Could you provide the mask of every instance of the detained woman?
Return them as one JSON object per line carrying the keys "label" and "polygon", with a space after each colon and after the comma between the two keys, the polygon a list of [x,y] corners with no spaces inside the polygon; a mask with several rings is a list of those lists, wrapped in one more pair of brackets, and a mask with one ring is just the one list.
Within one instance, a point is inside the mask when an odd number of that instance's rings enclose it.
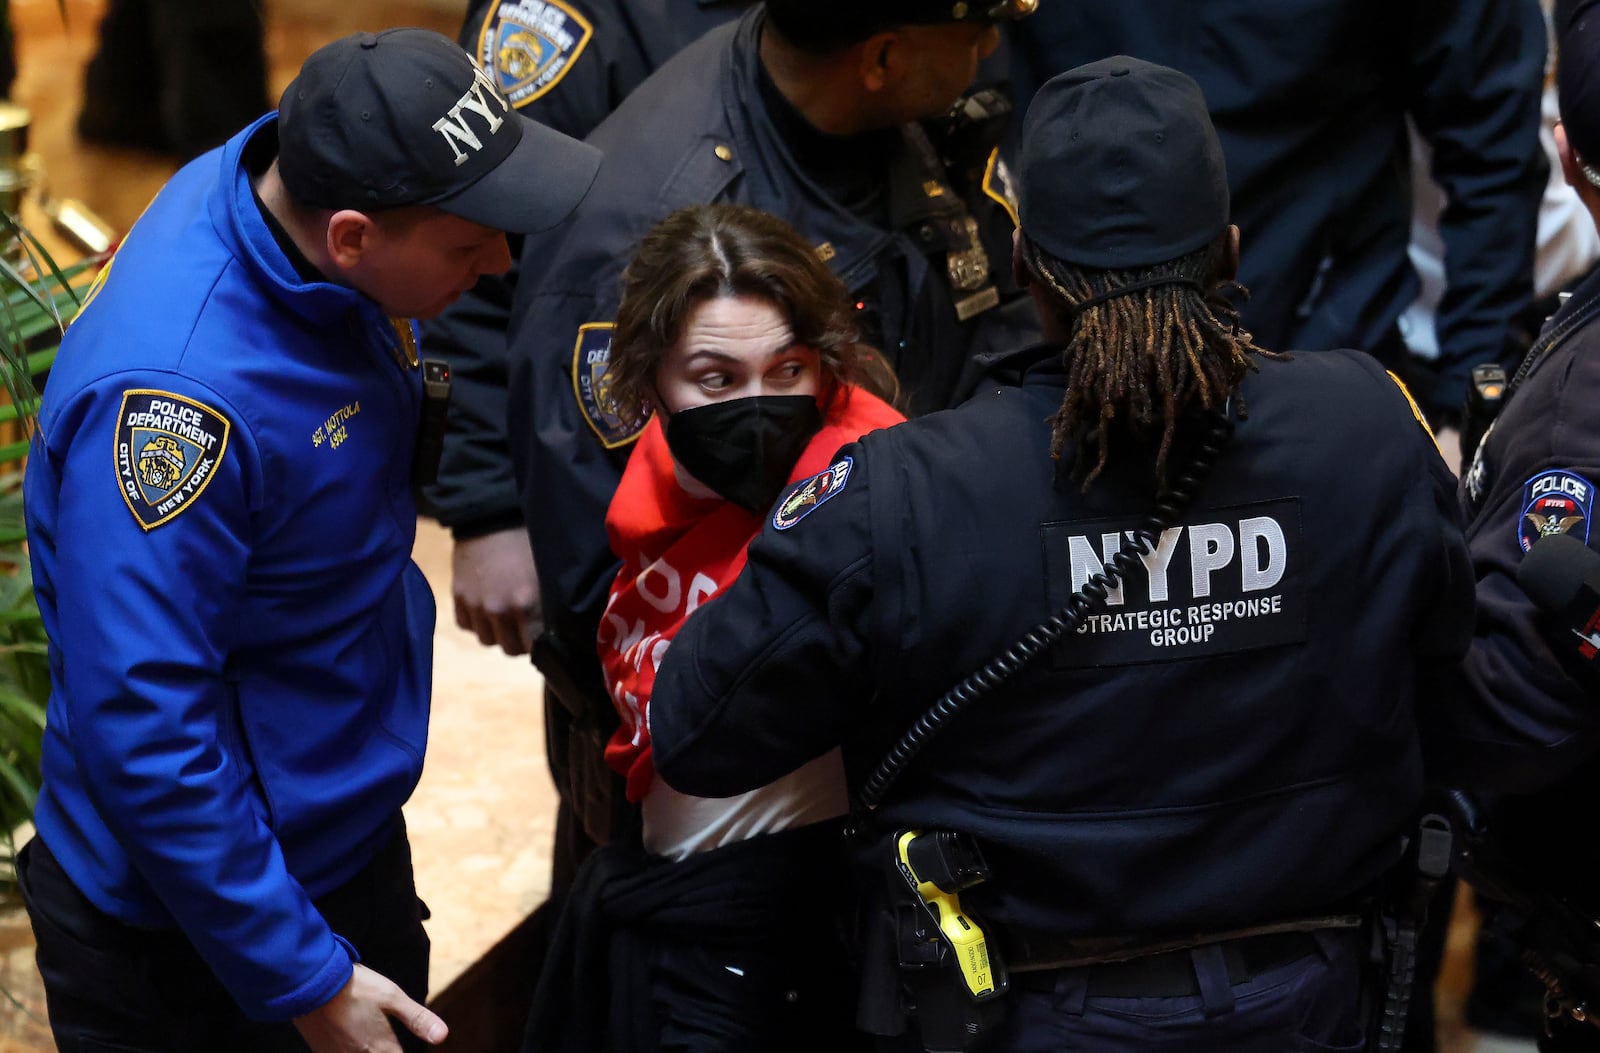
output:
{"label": "detained woman", "polygon": [[[848,876],[841,830],[848,797],[837,750],[754,792],[723,800],[677,794],[654,776],[648,722],[653,673],[682,623],[738,576],[747,548],[787,486],[826,470],[839,447],[903,417],[862,385],[867,375],[883,390],[881,358],[860,345],[847,292],[798,233],[775,217],[745,207],[718,205],[684,208],[647,233],[626,273],[610,358],[607,396],[621,415],[650,413],[609,510],[606,530],[621,564],[597,639],[605,680],[622,721],[606,752],[642,813],[642,846],[607,845],[584,867],[554,950],[607,958],[604,978],[590,956],[576,979],[555,985],[547,964],[526,1049],[769,1051],[867,1048],[852,1028],[854,991],[843,942]],[[610,988],[603,1024],[588,987],[592,982]]]}

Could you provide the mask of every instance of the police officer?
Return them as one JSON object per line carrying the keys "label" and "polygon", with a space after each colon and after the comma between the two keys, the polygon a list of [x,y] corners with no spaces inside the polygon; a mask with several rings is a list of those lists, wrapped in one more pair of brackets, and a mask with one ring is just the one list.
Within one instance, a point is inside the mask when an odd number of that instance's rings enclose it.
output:
{"label": "police officer", "polygon": [[[1548,892],[1593,915],[1600,911],[1593,887],[1600,860],[1591,838],[1571,836],[1590,822],[1600,774],[1594,751],[1600,742],[1600,684],[1583,652],[1585,625],[1542,605],[1519,584],[1529,553],[1548,537],[1563,536],[1600,548],[1593,526],[1595,485],[1600,479],[1600,330],[1600,277],[1590,275],[1549,322],[1513,376],[1500,412],[1474,453],[1459,493],[1470,522],[1466,532],[1477,582],[1478,622],[1464,671],[1466,702],[1440,711],[1440,777],[1472,790],[1513,794],[1491,816],[1490,829],[1509,858],[1538,861],[1530,868]],[[1600,227],[1600,173],[1591,159],[1600,157],[1600,9],[1594,0],[1557,4],[1558,80],[1561,123],[1554,129],[1561,168],[1594,222]],[[1600,1049],[1600,1034],[1587,1024],[1556,1020],[1541,1049]],[[1569,587],[1576,592],[1587,565],[1579,558]]]}
{"label": "police officer", "polygon": [[[1248,247],[1240,276],[1253,295],[1242,309],[1244,322],[1267,346],[1311,350],[1348,347],[1374,352],[1393,368],[1438,376],[1432,390],[1416,389],[1431,419],[1455,427],[1472,365],[1506,358],[1509,338],[1532,301],[1534,230],[1546,171],[1537,142],[1545,40],[1537,0],[1454,0],[1448,3],[1389,3],[1384,0],[1238,0],[1201,4],[1170,0],[1117,5],[1058,0],[1017,30],[1017,50],[1036,83],[1061,70],[1108,54],[1125,53],[1182,69],[1200,83],[1226,153],[1236,222]],[[1406,255],[1412,227],[1409,170],[1408,120],[1433,147],[1432,172],[1450,201],[1440,220],[1448,287],[1438,313],[1439,360],[1433,363],[1408,358],[1396,321],[1417,295],[1418,282]]]}
{"label": "police officer", "polygon": [[[686,794],[725,795],[747,790],[842,742],[858,798],[910,874],[960,893],[918,893],[957,909],[988,948],[1009,966],[1012,1007],[993,1048],[1011,1050],[1360,1048],[1363,940],[1353,915],[1396,854],[1422,782],[1413,702],[1466,647],[1472,602],[1449,473],[1405,390],[1359,352],[1284,357],[1258,351],[1213,292],[1234,273],[1237,249],[1221,149],[1196,84],[1181,72],[1116,57],[1053,78],[1030,106],[1020,158],[1021,225],[1014,268],[1037,302],[1049,341],[1003,359],[976,398],[953,411],[868,435],[778,502],[740,580],[686,623],[659,667],[650,721],[660,777]],[[955,1049],[927,1030],[955,1000],[990,991],[968,976],[936,998],[927,966],[907,971],[927,1049]],[[959,695],[980,697],[874,771],[887,749],[953,684],[980,669]],[[926,924],[892,930],[902,961],[927,961]],[[1052,643],[1035,631],[1078,590],[1089,597]],[[937,878],[939,831],[953,832],[952,875]],[[1134,529],[1147,531],[1144,556],[1116,558]],[[1114,589],[1093,577],[1121,563]]]}
{"label": "police officer", "polygon": [[416,522],[412,484],[427,473],[423,424],[441,410],[448,376],[419,359],[411,317],[435,313],[481,275],[510,265],[503,228],[533,233],[563,220],[595,178],[597,151],[519,117],[462,49],[434,32],[400,29],[345,37],[316,51],[270,113],[173,177],[130,232],[61,343],[29,456],[25,492],[30,560],[50,649],[51,689],[34,838],[17,861],[54,1031],[61,1049],[373,1051],[391,1053],[443,1040],[446,1026],[425,1008],[429,953],[400,809],[421,775],[430,703],[434,598],[411,558]]}
{"label": "police officer", "polygon": [[675,208],[688,203],[734,202],[771,210],[797,227],[851,289],[868,342],[897,371],[911,412],[941,409],[959,395],[968,361],[1037,329],[1032,310],[1005,266],[1013,224],[1003,167],[993,149],[946,158],[950,145],[917,122],[947,112],[998,39],[997,23],[1026,14],[1032,3],[1010,0],[974,4],[916,0],[863,4],[847,0],[773,0],[699,39],[647,80],[589,139],[610,154],[587,207],[575,216],[570,234],[528,241],[524,251],[511,337],[508,430],[549,627],[535,656],[571,712],[577,738],[570,756],[574,798],[591,798],[583,820],[596,841],[607,837],[609,775],[600,758],[614,708],[596,688],[595,632],[616,565],[603,529],[604,513],[641,422],[613,412],[603,382],[621,269],[639,235]]}

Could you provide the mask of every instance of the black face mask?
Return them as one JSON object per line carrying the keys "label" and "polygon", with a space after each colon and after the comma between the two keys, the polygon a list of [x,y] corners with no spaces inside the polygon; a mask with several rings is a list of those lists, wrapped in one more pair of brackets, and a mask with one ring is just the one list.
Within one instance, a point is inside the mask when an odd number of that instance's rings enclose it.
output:
{"label": "black face mask", "polygon": [[718,495],[760,516],[775,502],[806,445],[820,429],[823,422],[814,397],[808,396],[756,396],[697,406],[671,414],[665,431],[670,453],[683,469]]}

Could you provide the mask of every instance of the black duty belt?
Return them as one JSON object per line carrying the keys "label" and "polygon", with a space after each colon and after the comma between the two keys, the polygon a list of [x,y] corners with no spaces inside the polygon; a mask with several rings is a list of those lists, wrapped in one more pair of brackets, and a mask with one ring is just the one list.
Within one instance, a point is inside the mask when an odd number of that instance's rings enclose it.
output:
{"label": "black duty belt", "polygon": [[[1183,997],[1202,993],[1193,963],[1192,948],[1154,954],[1122,961],[1097,963],[1078,967],[1088,972],[1087,991],[1093,997]],[[1235,985],[1320,952],[1318,939],[1312,932],[1294,931],[1243,937],[1213,944],[1221,950],[1230,985]],[[1012,973],[1012,986],[1032,991],[1053,991],[1063,968]]]}

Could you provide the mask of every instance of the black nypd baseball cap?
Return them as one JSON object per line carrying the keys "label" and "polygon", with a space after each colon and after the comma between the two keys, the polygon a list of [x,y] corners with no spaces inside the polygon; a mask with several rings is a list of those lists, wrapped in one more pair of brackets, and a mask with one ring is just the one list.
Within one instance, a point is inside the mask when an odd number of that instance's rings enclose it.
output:
{"label": "black nypd baseball cap", "polygon": [[403,28],[347,36],[313,52],[282,96],[278,115],[280,175],[289,194],[299,203],[318,208],[375,210],[425,204],[497,230],[529,234],[545,231],[563,221],[583,199],[594,180],[602,157],[598,150],[517,113],[477,64],[449,38],[425,29]]}
{"label": "black nypd baseball cap", "polygon": [[1035,95],[1026,115],[1017,174],[1021,229],[1029,239],[1052,256],[1069,263],[1099,269],[1123,269],[1163,263],[1200,249],[1226,228],[1230,220],[1230,201],[1224,156],[1199,85],[1183,72],[1119,55],[1075,68],[1050,79]]}
{"label": "black nypd baseball cap", "polygon": [[1568,143],[1586,165],[1585,176],[1600,187],[1600,3],[1595,0],[1558,0],[1553,13],[1553,27],[1557,45],[1556,73],[1560,115]]}

